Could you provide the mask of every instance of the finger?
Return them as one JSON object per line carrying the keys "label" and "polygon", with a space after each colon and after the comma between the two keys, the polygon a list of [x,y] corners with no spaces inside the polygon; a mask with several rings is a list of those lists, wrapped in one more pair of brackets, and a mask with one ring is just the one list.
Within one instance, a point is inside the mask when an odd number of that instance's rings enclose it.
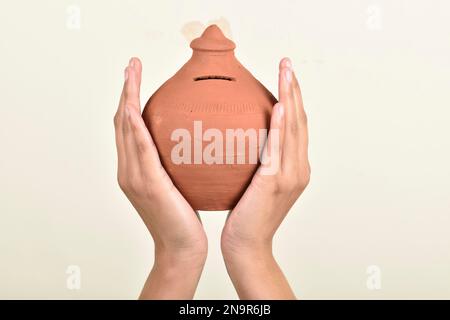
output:
{"label": "finger", "polygon": [[[114,117],[115,136],[117,153],[118,159],[118,179],[122,175],[126,173],[126,154],[124,136],[124,113],[123,94],[123,90],[120,99],[118,108]],[[125,88],[125,83],[128,76],[126,69],[124,72],[124,86]]]}
{"label": "finger", "polygon": [[293,78],[292,64],[288,58],[285,58],[281,60],[279,68],[279,101],[282,102],[286,109],[286,129],[287,129],[293,132],[297,131],[296,113],[295,103],[294,99]]}
{"label": "finger", "polygon": [[298,152],[297,151],[298,147],[297,138],[299,128],[298,127],[297,114],[294,96],[293,81],[293,73],[291,67],[291,63],[289,59],[285,58],[280,62],[279,83],[279,100],[285,108],[285,129],[283,145],[283,150],[282,167],[287,165],[296,161]]}
{"label": "finger", "polygon": [[279,170],[281,165],[282,159],[283,144],[285,123],[284,119],[285,109],[282,103],[277,103],[273,108],[272,113],[269,132],[267,142],[263,151],[260,169],[259,167],[258,173],[262,175],[275,175]]}
{"label": "finger", "polygon": [[132,57],[129,62],[129,65],[137,72],[135,73],[136,77],[137,91],[138,98],[140,95],[140,90],[142,74],[142,64],[139,58],[135,57]]}
{"label": "finger", "polygon": [[135,110],[130,109],[130,114],[129,118],[134,138],[138,160],[140,164],[141,170],[141,174],[145,177],[149,179],[155,178],[159,174],[163,172],[162,167],[158,153],[157,149],[149,132],[139,112]]}
{"label": "finger", "polygon": [[294,100],[296,107],[297,113],[299,120],[299,127],[305,124],[306,122],[306,116],[304,108],[302,96],[300,86],[297,78],[295,74],[295,72],[293,72],[293,90]]}
{"label": "finger", "polygon": [[140,180],[141,171],[140,164],[138,156],[137,145],[134,137],[132,125],[131,120],[131,113],[134,107],[124,106],[124,123],[123,127],[124,143],[127,162],[126,167],[127,178],[132,184],[137,185]]}
{"label": "finger", "polygon": [[[127,66],[124,71],[124,82],[122,92],[120,97],[119,106],[116,114],[116,118],[123,118],[125,105],[131,105],[135,108],[139,110],[140,106],[139,96],[141,79],[142,69],[141,61],[137,58],[131,58]],[[119,125],[123,121],[118,121]]]}
{"label": "finger", "polygon": [[307,117],[306,113],[304,109],[303,100],[302,98],[300,86],[296,76],[293,74],[294,98],[298,116],[297,118],[299,131],[298,133],[299,149],[302,155],[307,155],[308,151],[308,130]]}
{"label": "finger", "polygon": [[123,117],[120,117],[116,115],[114,119],[115,129],[115,137],[117,154],[118,164],[118,178],[124,174],[125,174],[126,170],[126,152],[124,142],[124,138],[122,128],[123,126],[121,122]]}
{"label": "finger", "polygon": [[130,107],[140,112],[140,100],[139,96],[140,86],[140,75],[136,67],[137,63],[132,59],[130,63],[126,69],[127,77],[124,85],[123,98],[123,103],[128,107]]}

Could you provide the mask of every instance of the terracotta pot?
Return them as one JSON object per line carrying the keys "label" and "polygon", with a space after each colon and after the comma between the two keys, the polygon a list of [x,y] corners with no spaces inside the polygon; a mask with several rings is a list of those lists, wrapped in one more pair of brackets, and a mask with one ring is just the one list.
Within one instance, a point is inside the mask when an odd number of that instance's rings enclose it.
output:
{"label": "terracotta pot", "polygon": [[[171,78],[164,83],[149,99],[143,112],[143,117],[158,149],[163,166],[178,189],[195,210],[228,210],[234,207],[248,186],[259,164],[250,160],[250,137],[245,138],[244,150],[238,148],[242,147],[235,138],[233,148],[227,148],[227,129],[244,129],[251,129],[258,133],[269,126],[272,107],[276,102],[274,96],[243,67],[235,57],[234,52],[235,46],[234,42],[226,38],[216,25],[210,25],[201,36],[191,42],[192,56],[186,64]],[[208,132],[208,129],[218,129],[212,132],[213,138],[207,139],[201,134]],[[218,136],[221,132],[223,137],[221,149]],[[190,134],[190,141],[181,137],[186,133]],[[209,161],[205,155],[212,155],[215,162]],[[185,160],[181,164],[179,158],[174,160],[174,154]],[[239,157],[244,157],[246,163],[239,163]],[[181,144],[186,147],[189,142],[189,148],[181,148]],[[214,141],[215,145],[216,149],[211,146]]]}

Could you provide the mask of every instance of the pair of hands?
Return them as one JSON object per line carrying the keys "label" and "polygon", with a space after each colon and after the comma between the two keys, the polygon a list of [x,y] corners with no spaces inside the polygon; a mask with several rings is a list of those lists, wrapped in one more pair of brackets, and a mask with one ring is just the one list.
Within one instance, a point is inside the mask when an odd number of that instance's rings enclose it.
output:
{"label": "pair of hands", "polygon": [[[139,98],[142,68],[140,59],[132,58],[125,70],[125,80],[118,109],[114,118],[116,142],[118,155],[118,183],[146,225],[155,243],[155,254],[154,265],[140,295],[141,299],[189,299],[193,298],[207,255],[207,238],[198,215],[190,206],[173,184],[161,164],[156,147],[141,115]],[[285,58],[279,64],[279,102],[273,107],[268,142],[270,146],[273,136],[274,128],[278,130],[279,141],[276,154],[280,165],[275,175],[264,175],[258,169],[245,193],[227,218],[221,237],[221,248],[228,273],[241,299],[295,299],[294,294],[272,254],[272,242],[273,236],[289,210],[308,184],[310,175],[308,156],[308,138],[307,123],[299,86],[289,59]]]}

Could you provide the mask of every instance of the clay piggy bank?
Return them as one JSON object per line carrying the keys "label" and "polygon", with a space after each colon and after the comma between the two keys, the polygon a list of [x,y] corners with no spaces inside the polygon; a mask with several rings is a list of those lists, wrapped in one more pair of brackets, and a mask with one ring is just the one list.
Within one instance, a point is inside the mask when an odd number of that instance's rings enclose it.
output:
{"label": "clay piggy bank", "polygon": [[165,82],[149,99],[143,111],[143,118],[154,140],[164,167],[174,184],[195,210],[228,210],[234,207],[246,189],[259,165],[260,156],[267,134],[272,108],[276,101],[273,95],[241,65],[234,55],[235,43],[224,36],[220,29],[215,25],[210,25],[201,36],[191,42],[192,56],[175,75]]}

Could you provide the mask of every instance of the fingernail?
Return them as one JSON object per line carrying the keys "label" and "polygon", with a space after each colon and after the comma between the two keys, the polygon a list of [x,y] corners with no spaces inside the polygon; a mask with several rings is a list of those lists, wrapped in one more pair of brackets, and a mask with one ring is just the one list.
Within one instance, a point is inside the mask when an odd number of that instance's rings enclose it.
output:
{"label": "fingernail", "polygon": [[132,57],[129,62],[129,65],[132,67],[134,67],[135,63],[134,59]]}
{"label": "fingernail", "polygon": [[292,63],[290,59],[288,58],[286,58],[285,62],[285,66],[290,69],[292,69]]}
{"label": "fingernail", "polygon": [[286,69],[285,72],[285,77],[288,83],[291,83],[292,79],[292,71],[290,69]]}
{"label": "fingernail", "polygon": [[125,68],[124,73],[124,80],[126,81],[128,78],[128,70],[129,69]]}

